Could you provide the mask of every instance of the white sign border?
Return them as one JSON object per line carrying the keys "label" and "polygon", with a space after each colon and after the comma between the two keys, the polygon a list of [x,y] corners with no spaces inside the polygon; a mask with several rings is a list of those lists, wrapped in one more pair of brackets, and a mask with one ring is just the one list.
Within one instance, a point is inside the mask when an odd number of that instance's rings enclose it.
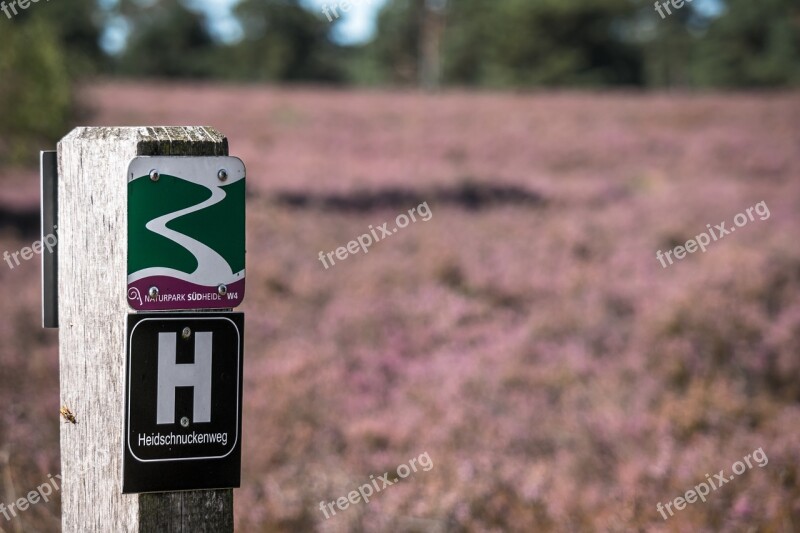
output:
{"label": "white sign border", "polygon": [[[238,443],[239,429],[240,395],[238,394],[241,386],[240,380],[241,370],[241,333],[236,323],[228,317],[221,316],[213,317],[203,317],[187,316],[185,317],[148,317],[141,320],[132,328],[128,339],[127,354],[128,363],[127,388],[127,417],[125,431],[125,442],[132,457],[136,460],[143,463],[206,460],[222,459],[230,455],[235,450]],[[141,459],[133,452],[130,442],[130,428],[131,420],[130,416],[132,384],[131,380],[132,362],[132,350],[131,345],[134,332],[139,325],[147,321],[188,320],[226,320],[232,324],[237,334],[237,373],[237,394],[235,439],[230,450],[226,454],[219,456],[196,457],[186,458],[152,459],[147,460]]]}

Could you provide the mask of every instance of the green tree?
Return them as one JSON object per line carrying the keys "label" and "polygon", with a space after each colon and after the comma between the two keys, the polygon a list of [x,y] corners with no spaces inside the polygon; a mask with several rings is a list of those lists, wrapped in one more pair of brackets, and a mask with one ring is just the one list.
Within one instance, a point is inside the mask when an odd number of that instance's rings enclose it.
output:
{"label": "green tree", "polygon": [[72,96],[70,78],[66,65],[66,54],[52,25],[43,17],[30,17],[4,26],[0,32],[0,87],[0,160],[14,164],[30,162],[45,143],[50,143],[59,138],[66,132],[71,110]]}
{"label": "green tree", "polygon": [[[628,0],[450,0],[446,13],[446,28],[441,49],[445,82],[466,85],[500,86],[630,84],[642,83],[642,61],[640,49],[625,39],[625,25],[633,22],[638,8]],[[380,16],[373,52],[386,67],[386,78],[392,81],[414,79],[420,62],[420,32],[425,6],[425,0],[395,0],[388,3]]]}
{"label": "green tree", "polygon": [[314,13],[303,7],[298,0],[243,0],[237,7],[235,13],[244,28],[244,37],[242,41],[223,50],[228,77],[255,80],[316,81],[340,81],[342,77],[335,46],[330,39],[331,23],[319,13]]}
{"label": "green tree", "polygon": [[216,44],[209,33],[202,15],[189,9],[179,0],[160,0],[147,7],[126,11],[132,30],[126,49],[117,61],[118,70],[121,74],[154,77],[177,78],[206,78],[214,76]]}
{"label": "green tree", "polygon": [[649,87],[657,88],[670,87],[689,87],[695,85],[692,67],[692,63],[697,44],[704,30],[710,21],[701,16],[696,9],[696,3],[686,3],[679,9],[671,7],[669,12],[661,5],[660,13],[655,10],[651,0],[638,0],[642,6],[636,26],[645,29],[635,33],[635,44],[641,48],[644,59],[644,71],[643,82]]}
{"label": "green tree", "polygon": [[105,19],[105,12],[99,8],[97,0],[70,0],[66,2],[51,1],[47,3],[41,2],[32,6],[28,11],[32,16],[45,18],[56,33],[59,44],[64,50],[69,71],[73,77],[80,77],[95,73],[105,67],[106,57],[102,52],[99,43],[101,29]]}
{"label": "green tree", "polygon": [[12,19],[0,18],[0,134],[0,162],[16,164],[33,162],[39,149],[54,142],[66,133],[75,110],[72,83],[76,77],[96,72],[102,58],[98,42],[101,17],[95,0],[70,0],[70,2],[42,2],[29,5],[28,9],[22,10]]}
{"label": "green tree", "polygon": [[800,4],[795,0],[762,0],[755,2],[748,0],[728,0],[724,15],[712,21],[705,36],[698,42],[693,65],[697,85],[725,87],[742,86],[755,87],[800,86]]}
{"label": "green tree", "polygon": [[379,14],[377,25],[376,39],[367,48],[368,55],[374,58],[375,63],[380,69],[379,77],[384,81],[396,84],[406,84],[415,83],[419,78],[419,69],[421,58],[421,46],[422,26],[424,18],[425,0],[390,0]]}

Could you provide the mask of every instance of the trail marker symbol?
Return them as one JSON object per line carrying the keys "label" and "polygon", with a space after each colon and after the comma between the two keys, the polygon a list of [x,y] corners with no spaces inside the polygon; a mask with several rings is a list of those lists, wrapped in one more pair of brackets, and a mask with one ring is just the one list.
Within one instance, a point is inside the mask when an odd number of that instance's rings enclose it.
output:
{"label": "trail marker symbol", "polygon": [[230,309],[238,306],[244,298],[245,281],[245,167],[240,159],[233,157],[144,157],[133,158],[128,171],[128,279],[127,298],[131,308],[138,311],[217,309]]}

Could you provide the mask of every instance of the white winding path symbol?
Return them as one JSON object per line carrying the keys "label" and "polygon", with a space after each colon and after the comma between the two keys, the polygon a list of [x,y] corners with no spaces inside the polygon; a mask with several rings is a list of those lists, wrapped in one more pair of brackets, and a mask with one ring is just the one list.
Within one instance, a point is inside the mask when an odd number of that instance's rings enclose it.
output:
{"label": "white winding path symbol", "polygon": [[164,215],[152,220],[145,225],[147,229],[172,241],[183,247],[196,258],[198,265],[194,272],[189,273],[166,267],[153,267],[142,269],[128,276],[128,283],[152,276],[166,276],[205,286],[214,286],[221,283],[230,284],[242,278],[243,272],[233,273],[229,264],[220,254],[203,243],[167,227],[168,223],[178,218],[214,205],[226,198],[226,192],[219,187],[211,186],[204,183],[198,183],[208,189],[211,193],[211,197],[197,205]]}

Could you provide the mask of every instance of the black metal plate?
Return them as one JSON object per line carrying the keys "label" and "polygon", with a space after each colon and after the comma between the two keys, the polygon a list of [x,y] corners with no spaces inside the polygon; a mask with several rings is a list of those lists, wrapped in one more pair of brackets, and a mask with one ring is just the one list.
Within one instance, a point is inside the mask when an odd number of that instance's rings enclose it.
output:
{"label": "black metal plate", "polygon": [[44,328],[58,328],[58,315],[57,236],[57,200],[58,194],[57,151],[42,151],[40,155],[40,195],[42,259],[42,322]]}
{"label": "black metal plate", "polygon": [[123,482],[123,493],[159,492],[239,487],[241,474],[241,418],[243,363],[243,335],[244,315],[240,313],[150,313],[128,315]]}

